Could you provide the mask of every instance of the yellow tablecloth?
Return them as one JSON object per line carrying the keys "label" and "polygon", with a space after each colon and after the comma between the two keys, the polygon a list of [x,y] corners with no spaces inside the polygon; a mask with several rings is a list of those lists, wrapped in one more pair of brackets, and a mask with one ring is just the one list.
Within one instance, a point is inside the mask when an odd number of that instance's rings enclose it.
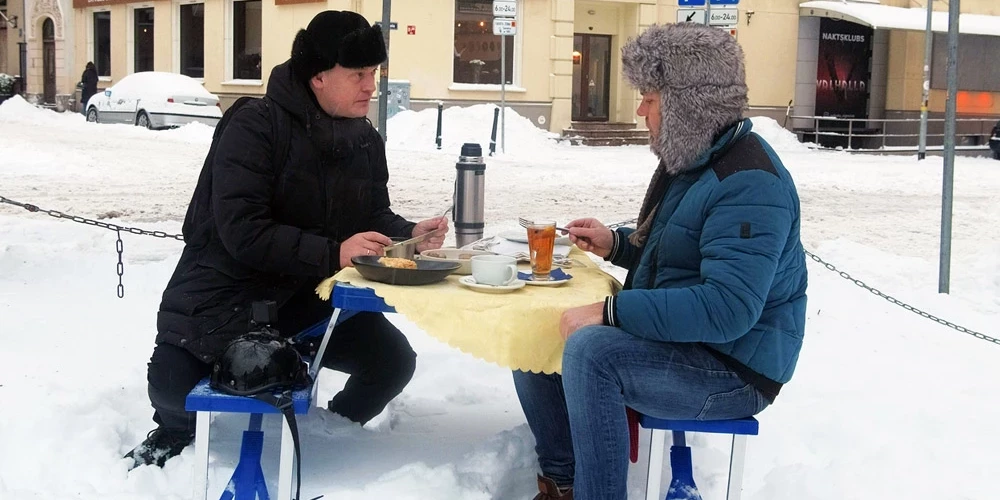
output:
{"label": "yellow tablecloth", "polygon": [[[336,281],[373,289],[376,295],[430,335],[473,356],[513,369],[549,373],[560,372],[564,342],[559,333],[559,322],[563,310],[600,301],[621,287],[615,279],[599,269],[591,259],[574,247],[570,255],[576,262],[572,268],[563,269],[573,277],[567,284],[557,287],[528,285],[511,293],[489,294],[470,289],[458,283],[460,276],[453,274],[441,282],[422,286],[399,286],[370,281],[364,278],[353,268],[343,269],[332,278]],[[528,270],[522,264],[521,271]]]}

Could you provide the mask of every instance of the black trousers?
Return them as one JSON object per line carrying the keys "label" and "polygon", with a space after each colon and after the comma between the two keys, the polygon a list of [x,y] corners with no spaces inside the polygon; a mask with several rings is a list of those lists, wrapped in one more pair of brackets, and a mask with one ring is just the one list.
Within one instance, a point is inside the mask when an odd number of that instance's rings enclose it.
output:
{"label": "black trousers", "polygon": [[[342,391],[329,402],[328,409],[362,425],[380,413],[391,400],[398,395],[410,380],[415,369],[415,354],[404,335],[380,313],[361,312],[346,320],[334,329],[321,365],[351,375]],[[169,344],[156,344],[148,366],[148,393],[154,411],[153,420],[161,427],[195,431],[195,413],[184,411],[185,397],[199,381],[210,373],[212,365],[204,363],[183,348]],[[297,306],[281,309],[277,326],[282,334],[291,335],[321,320],[323,316],[315,317],[311,313],[320,309],[307,302],[300,302]],[[302,346],[304,350],[315,351],[321,339],[317,338],[314,345]],[[322,302],[325,315],[330,313],[329,303]]]}

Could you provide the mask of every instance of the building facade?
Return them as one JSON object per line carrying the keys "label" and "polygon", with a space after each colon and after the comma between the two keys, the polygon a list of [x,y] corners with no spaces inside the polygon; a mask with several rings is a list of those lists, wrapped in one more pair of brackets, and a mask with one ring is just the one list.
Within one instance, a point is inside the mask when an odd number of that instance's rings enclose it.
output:
{"label": "building facade", "polygon": [[[559,132],[578,122],[634,123],[638,96],[622,79],[619,51],[627,40],[652,24],[704,20],[705,10],[678,7],[678,0],[516,0],[515,36],[493,36],[492,0],[397,0],[392,3],[389,78],[408,87],[410,108],[500,102],[502,74],[508,104],[540,127]],[[28,58],[28,93],[41,99],[71,94],[85,63],[95,61],[104,88],[135,71],[151,70],[177,72],[198,78],[227,104],[239,96],[264,93],[270,68],[287,60],[294,34],[322,9],[356,10],[374,23],[382,17],[382,0],[71,0],[0,0],[8,4],[24,2],[31,15],[25,27]],[[786,114],[879,118],[912,116],[921,109],[925,0],[856,0],[850,1],[740,0],[737,5],[713,5],[712,21],[735,36],[746,52],[751,114],[771,116],[784,123]],[[1000,115],[1000,73],[974,69],[998,65],[981,65],[982,54],[1000,53],[1000,3],[995,0],[962,0],[963,24],[971,27],[961,40],[967,54],[962,62],[964,87],[959,112],[976,116]],[[944,113],[944,37],[937,36],[930,106],[931,113]],[[18,53],[9,28],[0,64],[16,68]],[[937,15],[946,17],[947,4],[941,0],[934,5]],[[996,32],[975,28],[982,23],[997,26]],[[947,23],[936,19],[935,30],[947,30]]]}

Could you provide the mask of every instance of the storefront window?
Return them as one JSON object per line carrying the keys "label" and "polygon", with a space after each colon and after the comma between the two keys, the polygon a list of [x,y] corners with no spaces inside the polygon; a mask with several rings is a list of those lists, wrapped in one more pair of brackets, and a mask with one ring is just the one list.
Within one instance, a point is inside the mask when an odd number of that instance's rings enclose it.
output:
{"label": "storefront window", "polygon": [[238,79],[261,80],[261,66],[262,2],[258,0],[234,1],[233,18],[233,78]]}
{"label": "storefront window", "polygon": [[493,34],[492,0],[456,0],[453,77],[455,83],[486,84],[501,84],[501,43],[506,44],[506,84],[513,84],[514,36],[499,37]]}
{"label": "storefront window", "polygon": [[186,4],[180,6],[180,73],[190,77],[204,78],[204,4]]}
{"label": "storefront window", "polygon": [[140,8],[134,10],[134,72],[153,71],[154,67],[154,8]]}
{"label": "storefront window", "polygon": [[106,11],[93,13],[93,30],[94,50],[93,59],[99,76],[106,77],[111,77],[111,13]]}

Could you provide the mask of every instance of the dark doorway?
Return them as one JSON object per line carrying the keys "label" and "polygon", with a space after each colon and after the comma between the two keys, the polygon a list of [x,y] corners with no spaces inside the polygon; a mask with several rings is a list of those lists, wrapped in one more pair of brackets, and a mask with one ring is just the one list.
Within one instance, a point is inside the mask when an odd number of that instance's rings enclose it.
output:
{"label": "dark doorway", "polygon": [[43,99],[45,103],[54,104],[56,95],[56,70],[55,41],[54,24],[51,18],[46,18],[42,25],[43,43],[43,80],[44,84]]}
{"label": "dark doorway", "polygon": [[576,34],[574,36],[572,121],[608,121],[609,117],[611,53],[611,35]]}
{"label": "dark doorway", "polygon": [[134,72],[154,71],[154,8],[138,8],[134,10]]}

